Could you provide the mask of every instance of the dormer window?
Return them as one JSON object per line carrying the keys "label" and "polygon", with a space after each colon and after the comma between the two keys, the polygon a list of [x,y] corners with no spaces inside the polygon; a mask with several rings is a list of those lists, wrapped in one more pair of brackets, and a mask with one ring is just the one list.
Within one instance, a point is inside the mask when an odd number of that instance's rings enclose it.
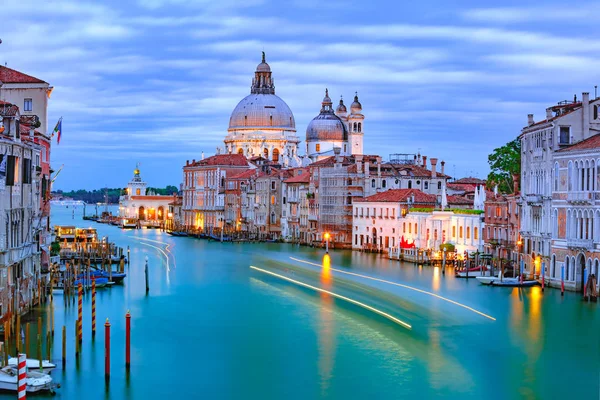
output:
{"label": "dormer window", "polygon": [[560,128],[559,139],[559,145],[566,145],[570,144],[570,127],[566,126],[568,127],[561,126]]}

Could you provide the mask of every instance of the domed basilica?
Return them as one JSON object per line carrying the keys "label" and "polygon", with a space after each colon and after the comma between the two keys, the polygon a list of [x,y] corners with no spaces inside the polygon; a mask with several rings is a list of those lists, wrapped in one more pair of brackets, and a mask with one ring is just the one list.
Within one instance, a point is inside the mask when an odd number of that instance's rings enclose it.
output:
{"label": "domed basilica", "polygon": [[227,153],[243,154],[248,158],[260,156],[286,167],[295,167],[333,155],[333,147],[341,148],[341,155],[363,154],[363,122],[362,107],[356,95],[351,106],[351,113],[347,115],[347,110],[342,99],[334,113],[327,89],[320,114],[309,123],[306,133],[306,153],[308,158],[300,157],[298,153],[299,138],[296,133],[294,116],[287,104],[275,94],[275,88],[270,66],[266,63],[264,51],[262,61],[257,67],[251,88],[251,94],[241,100],[231,114],[227,136],[224,141]]}

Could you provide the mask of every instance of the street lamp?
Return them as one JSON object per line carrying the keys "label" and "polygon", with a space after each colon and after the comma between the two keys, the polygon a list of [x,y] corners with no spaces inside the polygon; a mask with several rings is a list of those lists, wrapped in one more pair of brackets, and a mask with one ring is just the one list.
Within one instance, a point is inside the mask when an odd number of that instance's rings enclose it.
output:
{"label": "street lamp", "polygon": [[330,236],[329,232],[325,232],[324,235],[324,237],[326,245],[326,254],[328,254],[328,243]]}

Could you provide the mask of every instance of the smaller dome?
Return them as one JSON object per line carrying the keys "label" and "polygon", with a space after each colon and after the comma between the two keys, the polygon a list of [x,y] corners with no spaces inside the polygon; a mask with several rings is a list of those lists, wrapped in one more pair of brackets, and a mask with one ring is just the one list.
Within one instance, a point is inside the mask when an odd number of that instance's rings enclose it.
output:
{"label": "smaller dome", "polygon": [[337,116],[332,113],[322,113],[313,119],[309,124],[306,131],[306,142],[319,141],[348,141],[348,133],[344,124]]}
{"label": "smaller dome", "polygon": [[270,66],[266,63],[265,54],[264,50],[262,53],[262,60],[260,64],[258,64],[256,71],[259,72],[271,72]]}
{"label": "smaller dome", "polygon": [[354,98],[354,101],[351,105],[351,111],[353,114],[357,114],[361,112],[359,111],[362,111],[362,106],[360,102],[359,103],[357,93]]}
{"label": "smaller dome", "polygon": [[322,102],[323,105],[327,104],[331,105],[333,103],[328,95],[328,90],[326,87],[325,96]]}
{"label": "smaller dome", "polygon": [[347,109],[343,102],[343,100],[341,97],[340,100],[338,107],[336,109],[336,114],[343,114],[347,112]]}

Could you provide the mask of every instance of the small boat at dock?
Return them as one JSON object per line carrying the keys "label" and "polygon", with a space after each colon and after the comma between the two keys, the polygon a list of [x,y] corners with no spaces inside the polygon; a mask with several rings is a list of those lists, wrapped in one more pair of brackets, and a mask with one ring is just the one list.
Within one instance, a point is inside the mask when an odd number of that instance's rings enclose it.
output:
{"label": "small boat at dock", "polygon": [[520,278],[516,277],[509,278],[505,277],[501,279],[499,276],[489,277],[475,277],[481,284],[491,286],[516,287],[527,287],[536,286],[540,284],[537,280],[525,280],[521,281]]}
{"label": "small boat at dock", "polygon": [[[53,381],[51,376],[43,372],[27,371],[26,376],[26,391],[29,393],[48,391],[53,392],[56,386]],[[4,390],[17,392],[18,378],[18,371],[16,367],[8,365],[0,369],[0,390]]]}
{"label": "small boat at dock", "polygon": [[[27,369],[32,370],[38,370],[40,365],[39,360],[40,359],[36,359],[26,358],[26,365]],[[42,360],[42,365],[43,371],[48,372],[56,368],[56,365],[52,363],[48,360]],[[19,360],[15,357],[10,357],[8,360],[8,365],[16,368]]]}
{"label": "small boat at dock", "polygon": [[469,270],[463,269],[465,268],[455,270],[455,276],[459,278],[469,278],[482,277],[489,273],[487,272],[489,271],[488,267],[484,266],[477,266],[479,267],[474,267],[467,269]]}

